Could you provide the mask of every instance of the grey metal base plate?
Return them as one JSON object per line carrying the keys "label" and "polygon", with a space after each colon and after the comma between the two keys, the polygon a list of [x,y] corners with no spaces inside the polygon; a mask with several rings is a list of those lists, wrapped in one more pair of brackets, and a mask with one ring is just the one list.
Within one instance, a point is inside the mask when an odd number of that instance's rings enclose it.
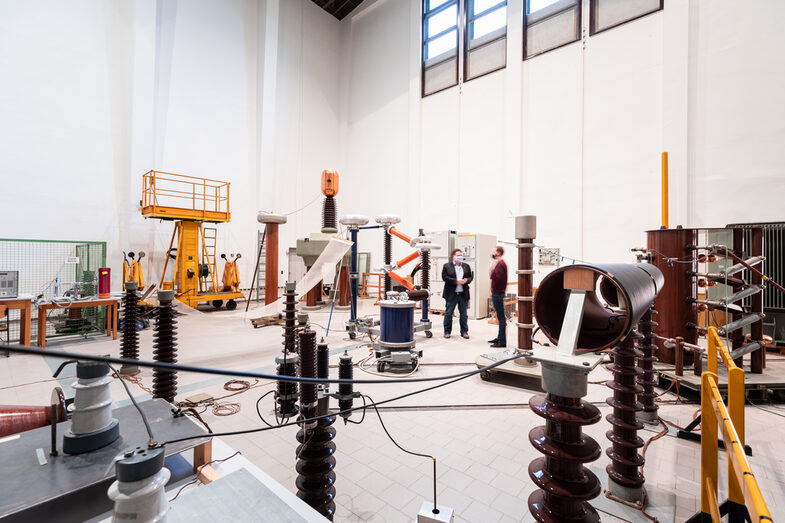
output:
{"label": "grey metal base plate", "polygon": [[[529,366],[518,365],[513,360],[504,364],[494,368],[485,375],[481,376],[484,380],[502,382],[528,389],[542,392],[541,383],[542,374],[541,367],[539,363]],[[509,358],[512,354],[506,351],[482,354],[476,357],[475,362],[479,369],[503,359]]]}
{"label": "grey metal base plate", "polygon": [[[608,475],[604,468],[596,466],[588,466],[590,470],[595,473],[602,483],[602,494],[589,502],[597,510],[632,523],[651,523],[650,519],[646,518],[641,511],[609,499],[605,495],[608,485]],[[650,484],[645,486],[648,496],[647,513],[657,518],[660,523],[666,523],[675,522],[676,497],[674,493]]]}
{"label": "grey metal base plate", "polygon": [[195,521],[251,521],[277,523],[304,523],[309,521],[299,514],[247,470],[240,469],[190,492],[185,493],[170,504],[170,510],[167,517],[167,523],[191,523]]}

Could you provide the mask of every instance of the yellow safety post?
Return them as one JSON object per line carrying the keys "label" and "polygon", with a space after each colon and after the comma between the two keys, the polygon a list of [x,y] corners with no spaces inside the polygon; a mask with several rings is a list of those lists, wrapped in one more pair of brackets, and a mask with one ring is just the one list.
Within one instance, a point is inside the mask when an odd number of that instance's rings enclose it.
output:
{"label": "yellow safety post", "polygon": [[718,371],[717,351],[716,336],[713,336],[712,333],[716,334],[716,328],[710,327],[709,331],[708,342],[707,358],[708,362],[708,366],[707,370],[712,373],[716,375]]}
{"label": "yellow safety post", "polygon": [[701,413],[702,417],[701,430],[701,475],[702,479],[701,500],[701,511],[705,514],[712,514],[712,506],[717,507],[718,463],[718,423],[711,390],[713,383],[717,378],[716,374],[709,372],[703,372],[701,379]]}
{"label": "yellow safety post", "polygon": [[662,172],[661,177],[661,181],[662,199],[661,203],[662,207],[662,226],[667,229],[669,225],[669,202],[668,198],[669,194],[668,180],[669,176],[668,171],[668,152],[662,152],[661,169]]}

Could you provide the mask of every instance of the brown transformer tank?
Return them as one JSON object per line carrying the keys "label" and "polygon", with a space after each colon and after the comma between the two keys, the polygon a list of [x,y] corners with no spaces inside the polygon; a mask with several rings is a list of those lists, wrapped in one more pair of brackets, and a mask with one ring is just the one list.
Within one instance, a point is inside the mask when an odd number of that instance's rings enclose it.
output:
{"label": "brown transformer tank", "polygon": [[[651,257],[651,263],[661,270],[665,279],[665,284],[654,302],[654,307],[659,313],[654,331],[657,335],[669,338],[682,337],[686,343],[697,344],[698,331],[687,327],[688,324],[698,325],[698,313],[696,305],[687,300],[697,298],[697,286],[695,278],[692,274],[693,268],[692,263],[682,263],[695,259],[693,247],[697,245],[697,229],[679,227],[673,229],[647,230],[647,248]],[[661,363],[675,364],[674,349],[665,347],[662,340],[654,338],[653,342],[657,345],[656,356]],[[684,364],[691,364],[693,357],[692,353],[686,353]],[[678,260],[671,263],[665,258],[672,258]]]}

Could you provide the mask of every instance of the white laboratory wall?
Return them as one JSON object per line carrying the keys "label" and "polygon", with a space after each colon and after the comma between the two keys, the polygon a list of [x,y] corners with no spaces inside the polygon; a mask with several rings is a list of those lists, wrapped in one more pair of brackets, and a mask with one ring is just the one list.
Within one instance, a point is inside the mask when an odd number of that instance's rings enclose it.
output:
{"label": "white laboratory wall", "polygon": [[[116,2],[83,0],[66,4],[52,0],[34,0],[27,2],[0,1],[0,162],[2,237],[107,241],[115,288],[119,287],[122,251],[146,251],[146,279],[157,281],[173,229],[172,223],[143,219],[139,213],[142,173],[154,169],[231,182],[232,223],[218,226],[218,253],[242,253],[241,278],[249,284],[256,255],[257,209],[291,212],[309,203],[319,191],[319,174],[324,167],[340,168],[338,115],[340,23],[308,0],[213,0]],[[294,238],[318,227],[317,202],[281,228],[281,257]]]}
{"label": "white laboratory wall", "polygon": [[[342,85],[349,94],[346,103],[346,181],[357,185],[346,189],[343,206],[370,215],[392,210],[402,215],[406,229],[446,229],[493,233],[507,240],[514,238],[513,214],[538,215],[538,244],[561,248],[562,254],[592,261],[633,261],[629,249],[645,243],[645,230],[660,226],[660,153],[669,150],[671,178],[671,226],[721,226],[734,221],[785,220],[780,203],[785,196],[785,78],[785,33],[781,30],[785,2],[762,0],[742,9],[729,0],[666,0],[664,10],[585,39],[526,61],[521,60],[523,0],[509,0],[507,68],[424,98],[420,98],[420,0],[366,0],[343,22]],[[368,248],[379,263],[382,243],[375,237]],[[396,257],[406,249],[396,242]]]}

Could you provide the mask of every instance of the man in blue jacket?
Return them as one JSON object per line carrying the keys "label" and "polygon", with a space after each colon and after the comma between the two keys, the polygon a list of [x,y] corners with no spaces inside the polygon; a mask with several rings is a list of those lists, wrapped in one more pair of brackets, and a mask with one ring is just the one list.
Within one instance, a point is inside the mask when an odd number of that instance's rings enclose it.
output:
{"label": "man in blue jacket", "polygon": [[470,297],[469,285],[473,279],[473,275],[470,266],[463,262],[463,252],[459,249],[454,249],[451,254],[451,261],[445,264],[442,271],[442,278],[444,285],[442,296],[446,300],[446,305],[443,325],[445,338],[451,338],[452,318],[456,305],[459,312],[460,333],[463,338],[469,339],[467,310]]}

